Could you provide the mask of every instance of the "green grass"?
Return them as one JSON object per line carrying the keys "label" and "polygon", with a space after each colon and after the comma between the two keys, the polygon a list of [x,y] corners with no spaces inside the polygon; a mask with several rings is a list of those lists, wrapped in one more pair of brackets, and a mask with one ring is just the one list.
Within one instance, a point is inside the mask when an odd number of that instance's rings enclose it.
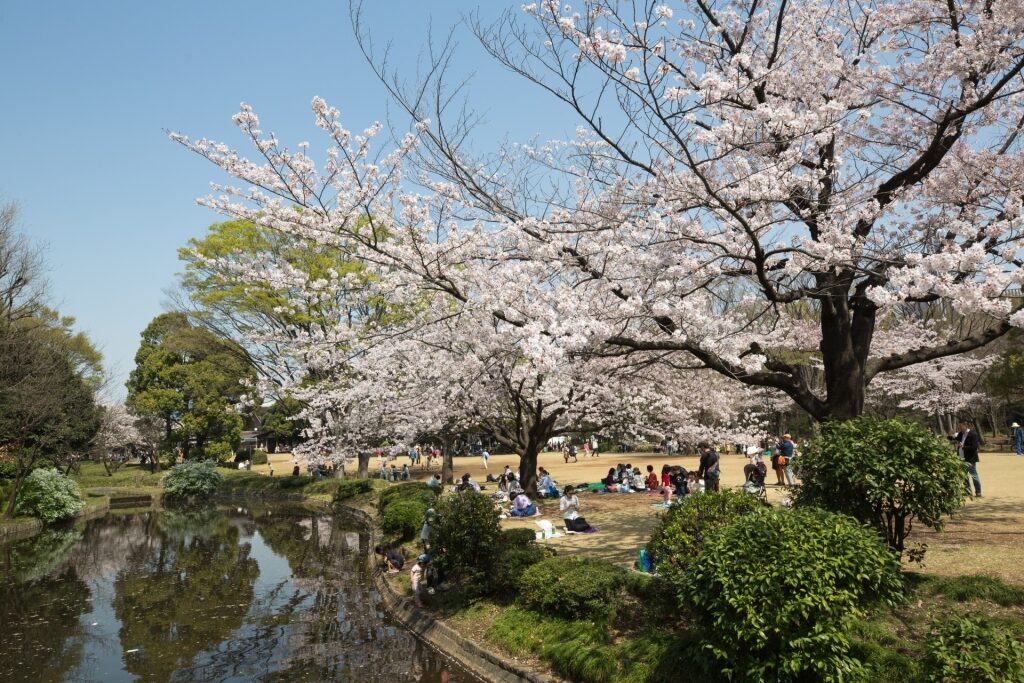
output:
{"label": "green grass", "polygon": [[156,489],[160,489],[160,480],[166,472],[166,469],[156,473],[152,473],[148,466],[141,466],[137,464],[127,464],[122,466],[109,477],[106,473],[101,463],[83,462],[80,466],[80,473],[72,473],[71,478],[78,483],[79,487],[87,494],[87,489],[93,488],[108,489],[122,489],[126,491],[151,493]]}
{"label": "green grass", "polygon": [[694,666],[692,655],[701,638],[692,631],[661,629],[652,625],[644,633],[629,637],[615,637],[615,630],[607,623],[599,621],[568,620],[542,615],[517,607],[507,607],[499,612],[485,632],[485,639],[511,655],[519,657],[534,656],[568,679],[585,683],[667,683],[683,680],[698,682],[707,679]]}
{"label": "green grass", "polygon": [[286,476],[272,477],[250,472],[234,470],[220,470],[225,476],[225,481],[220,490],[221,493],[244,493],[265,495],[284,494],[290,494],[329,499],[334,495],[339,483],[338,479],[322,479],[316,480],[310,476]]}
{"label": "green grass", "polygon": [[975,601],[988,601],[1004,607],[1024,606],[1024,587],[1008,584],[995,577],[983,575],[959,576],[944,576],[914,575],[910,582],[913,593],[919,596],[930,597],[940,596],[959,603]]}

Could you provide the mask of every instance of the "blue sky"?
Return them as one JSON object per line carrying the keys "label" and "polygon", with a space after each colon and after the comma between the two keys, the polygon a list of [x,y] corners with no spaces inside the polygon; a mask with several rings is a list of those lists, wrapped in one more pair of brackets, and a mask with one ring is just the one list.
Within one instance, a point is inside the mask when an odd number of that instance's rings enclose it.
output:
{"label": "blue sky", "polygon": [[[324,149],[310,116],[309,103],[315,94],[341,109],[345,126],[356,131],[388,116],[389,99],[354,44],[346,0],[279,2],[117,0],[90,2],[13,0],[0,4],[0,59],[4,74],[0,94],[0,200],[19,203],[22,230],[45,245],[54,305],[74,318],[103,351],[120,397],[144,326],[163,309],[179,268],[175,250],[221,217],[194,204],[216,177],[213,166],[168,141],[164,129],[241,144],[230,120],[242,100],[254,105],[265,131],[273,131],[288,145],[309,139],[312,151]],[[470,88],[472,106],[487,117],[486,139],[477,139],[477,146],[498,145],[505,137],[522,142],[535,133],[557,138],[574,129],[577,121],[537,91],[491,62],[465,28],[458,28],[457,76],[474,75]],[[393,64],[413,75],[427,41],[427,26],[440,36],[479,6],[483,17],[493,17],[520,2],[447,0],[367,0],[364,20],[376,43],[394,42]]]}

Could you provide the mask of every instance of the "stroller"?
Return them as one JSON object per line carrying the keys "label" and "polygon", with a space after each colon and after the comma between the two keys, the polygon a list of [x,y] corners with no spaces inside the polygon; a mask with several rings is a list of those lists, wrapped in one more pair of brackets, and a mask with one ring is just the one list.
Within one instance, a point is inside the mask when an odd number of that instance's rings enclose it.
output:
{"label": "stroller", "polygon": [[767,472],[767,468],[762,461],[757,464],[747,464],[744,469],[745,482],[743,486],[743,490],[757,496],[763,503],[767,504],[767,499],[765,483]]}

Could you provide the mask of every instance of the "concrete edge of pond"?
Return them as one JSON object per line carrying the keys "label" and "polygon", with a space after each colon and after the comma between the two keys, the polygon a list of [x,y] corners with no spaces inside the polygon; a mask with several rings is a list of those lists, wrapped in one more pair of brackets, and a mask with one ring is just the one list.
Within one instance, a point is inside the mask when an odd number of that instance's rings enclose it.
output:
{"label": "concrete edge of pond", "polygon": [[[44,530],[47,526],[39,519],[27,519],[16,522],[0,525],[0,543],[22,540],[33,537]],[[110,509],[108,501],[94,506],[87,507],[72,520],[60,524],[84,522],[105,515]]]}
{"label": "concrete edge of pond", "polygon": [[[371,555],[367,560],[372,566],[372,578],[375,589],[381,596],[385,611],[393,618],[419,637],[446,655],[451,657],[475,675],[492,683],[565,683],[563,679],[545,673],[527,670],[506,659],[487,650],[429,614],[413,607],[410,599],[398,594],[377,569],[374,559]],[[372,534],[371,546],[377,543],[377,530],[373,519],[363,510],[340,504],[335,509],[361,522]]]}

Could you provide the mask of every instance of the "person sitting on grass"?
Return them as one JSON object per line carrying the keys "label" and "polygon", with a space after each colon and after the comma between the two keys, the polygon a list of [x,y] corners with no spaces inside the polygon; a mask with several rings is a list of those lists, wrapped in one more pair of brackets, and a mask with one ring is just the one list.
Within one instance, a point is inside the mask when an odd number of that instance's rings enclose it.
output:
{"label": "person sitting on grass", "polygon": [[688,474],[686,469],[680,466],[673,466],[671,470],[670,480],[674,489],[674,493],[678,498],[684,498],[688,491],[687,485],[688,479]]}
{"label": "person sitting on grass", "polygon": [[647,475],[645,485],[647,490],[651,492],[656,492],[660,489],[658,476],[654,471],[653,465],[646,465]]}
{"label": "person sitting on grass", "polygon": [[388,545],[385,546],[377,545],[374,550],[375,554],[380,555],[382,559],[381,564],[381,568],[386,570],[390,573],[397,573],[404,567],[404,559],[399,551]]}
{"label": "person sitting on grass", "polygon": [[507,477],[507,491],[509,498],[513,498],[524,491],[515,474],[510,471]]}
{"label": "person sitting on grass", "polygon": [[563,520],[567,531],[589,533],[597,531],[597,529],[591,526],[583,517],[579,515],[579,509],[580,505],[573,486],[568,485],[563,489],[563,494],[559,502],[559,507],[563,514]]}
{"label": "person sitting on grass", "polygon": [[699,477],[698,472],[689,472],[687,480],[687,492],[690,494],[701,493],[705,493],[705,481]]}
{"label": "person sitting on grass", "polygon": [[616,468],[610,468],[607,476],[602,481],[606,492],[617,492],[619,489],[616,476]]}
{"label": "person sitting on grass", "polygon": [[646,480],[638,468],[633,468],[632,477],[630,484],[633,489],[637,491],[647,491]]}
{"label": "person sitting on grass", "polygon": [[440,477],[440,475],[435,473],[426,483],[426,487],[433,489],[439,489],[442,484]]}
{"label": "person sitting on grass", "polygon": [[530,500],[526,494],[521,492],[514,498],[508,514],[513,517],[530,517],[538,514],[536,505]]}
{"label": "person sitting on grass", "polygon": [[481,490],[479,484],[472,480],[469,473],[465,473],[462,477],[460,483],[456,486],[456,490],[460,492],[470,490],[480,492]]}
{"label": "person sitting on grass", "polygon": [[425,583],[424,574],[432,561],[428,554],[421,554],[411,569],[411,585],[414,599],[414,603],[417,608],[424,608],[421,598],[421,593]]}
{"label": "person sitting on grass", "polygon": [[559,496],[556,484],[550,474],[544,467],[539,468],[540,479],[538,483],[538,491],[540,495],[544,497],[554,498]]}

